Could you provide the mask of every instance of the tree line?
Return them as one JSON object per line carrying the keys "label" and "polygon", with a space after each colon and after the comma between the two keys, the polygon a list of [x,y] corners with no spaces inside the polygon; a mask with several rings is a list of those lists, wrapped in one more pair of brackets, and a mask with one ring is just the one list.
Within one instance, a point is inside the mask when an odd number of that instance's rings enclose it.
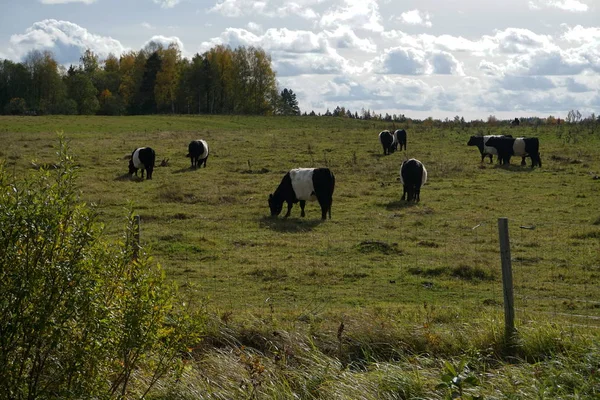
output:
{"label": "tree line", "polygon": [[103,61],[89,49],[81,56],[79,65],[71,65],[68,69],[57,62],[52,52],[35,50],[28,53],[23,62],[0,60],[0,114],[40,114],[131,115],[164,113],[197,114],[300,115],[300,111],[295,93],[289,88],[279,89],[275,71],[271,67],[271,56],[259,48],[241,46],[235,49],[221,45],[214,47],[202,54],[196,54],[190,59],[183,57],[176,43],[165,47],[153,41],[142,50],[126,52],[119,57],[110,54]]}

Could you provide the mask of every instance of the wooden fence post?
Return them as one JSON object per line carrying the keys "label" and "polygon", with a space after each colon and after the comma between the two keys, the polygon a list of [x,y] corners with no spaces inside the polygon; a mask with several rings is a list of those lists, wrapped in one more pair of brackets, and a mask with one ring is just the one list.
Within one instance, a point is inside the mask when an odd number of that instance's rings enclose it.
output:
{"label": "wooden fence post", "polygon": [[515,315],[514,308],[513,285],[510,246],[508,224],[508,219],[504,217],[498,219],[500,250],[502,269],[503,290],[504,298],[505,324],[505,340],[510,345],[513,341],[515,333],[515,328],[514,321]]}

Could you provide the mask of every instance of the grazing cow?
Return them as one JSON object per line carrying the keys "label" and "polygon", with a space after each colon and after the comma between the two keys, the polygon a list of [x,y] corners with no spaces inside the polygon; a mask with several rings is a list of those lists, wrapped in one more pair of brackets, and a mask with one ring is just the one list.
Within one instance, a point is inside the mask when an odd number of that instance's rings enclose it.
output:
{"label": "grazing cow", "polygon": [[542,165],[539,149],[539,142],[538,138],[523,138],[491,137],[485,145],[496,148],[500,160],[502,164],[510,164],[510,158],[513,156],[517,156],[522,157],[521,165],[526,165],[525,161],[525,157],[531,157],[532,164],[531,166],[533,169],[536,165],[541,167]]}
{"label": "grazing cow", "polygon": [[136,177],[138,169],[142,169],[141,174],[142,180],[144,177],[144,170],[146,171],[146,175],[147,179],[152,179],[153,170],[155,162],[155,152],[152,148],[148,147],[137,148],[137,149],[133,151],[129,162],[129,174],[132,175],[135,173]]}
{"label": "grazing cow", "polygon": [[190,142],[188,146],[188,154],[185,156],[191,158],[191,168],[193,168],[204,165],[206,169],[206,162],[209,155],[209,150],[207,142],[204,140],[195,140]]}
{"label": "grazing cow", "polygon": [[[480,152],[481,156],[481,162],[483,162],[486,156],[488,156],[491,164],[493,161],[493,155],[498,155],[496,148],[487,145],[488,140],[493,137],[507,137],[512,138],[512,135],[488,135],[484,136],[471,136],[467,144],[469,146],[477,146]],[[500,162],[500,159],[497,160]]]}
{"label": "grazing cow", "polygon": [[387,155],[393,153],[394,149],[394,136],[387,130],[385,130],[379,133],[379,139],[383,147],[384,155]]}
{"label": "grazing cow", "polygon": [[393,136],[394,142],[394,150],[397,150],[399,144],[401,151],[402,149],[406,150],[406,146],[407,140],[406,131],[403,129],[399,129],[394,132]]}
{"label": "grazing cow", "polygon": [[300,168],[290,170],[283,178],[280,184],[273,194],[269,195],[268,202],[272,216],[278,216],[281,212],[283,207],[283,203],[287,202],[288,209],[284,218],[287,218],[290,214],[293,204],[299,202],[301,210],[301,217],[305,216],[304,210],[306,201],[318,200],[322,213],[322,220],[326,220],[326,214],[329,213],[329,219],[331,219],[332,196],[334,191],[335,181],[334,174],[327,168]]}
{"label": "grazing cow", "polygon": [[423,164],[418,160],[414,159],[404,160],[400,168],[400,180],[403,185],[403,191],[402,200],[420,202],[420,187],[425,184],[427,180],[427,171]]}

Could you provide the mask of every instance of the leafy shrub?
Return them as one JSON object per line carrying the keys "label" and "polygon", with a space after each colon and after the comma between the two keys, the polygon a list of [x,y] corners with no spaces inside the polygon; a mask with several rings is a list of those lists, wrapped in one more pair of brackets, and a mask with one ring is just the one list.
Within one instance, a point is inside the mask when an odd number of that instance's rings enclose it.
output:
{"label": "leafy shrub", "polygon": [[58,168],[51,171],[41,169],[19,182],[11,182],[8,173],[0,165],[0,288],[0,392],[8,399],[33,398],[114,398],[147,393],[160,378],[177,370],[182,354],[198,340],[202,321],[177,308],[174,288],[166,284],[163,271],[132,241],[133,224],[131,218],[121,242],[112,244],[102,237],[102,229],[92,208],[80,202],[75,184],[76,168],[61,137]]}
{"label": "leafy shrub", "polygon": [[8,104],[6,104],[4,111],[5,114],[16,115],[24,115],[27,110],[26,101],[22,98],[12,98]]}

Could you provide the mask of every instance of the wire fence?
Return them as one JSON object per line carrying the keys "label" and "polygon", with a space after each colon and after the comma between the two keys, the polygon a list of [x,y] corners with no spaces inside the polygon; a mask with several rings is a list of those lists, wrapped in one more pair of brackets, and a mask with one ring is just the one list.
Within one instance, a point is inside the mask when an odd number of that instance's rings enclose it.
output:
{"label": "wire fence", "polygon": [[[172,278],[184,283],[198,285],[202,292],[223,310],[247,309],[271,312],[284,308],[300,315],[361,307],[398,307],[428,304],[435,307],[472,310],[501,309],[503,302],[502,278],[497,219],[487,219],[474,222],[463,220],[440,220],[425,217],[409,229],[382,231],[368,235],[350,229],[343,235],[330,235],[317,228],[321,221],[291,219],[287,221],[265,219],[255,220],[202,218],[193,231],[178,229],[177,224],[190,224],[187,220],[173,221],[173,226],[146,230],[142,216],[142,245],[149,244]],[[597,226],[554,223],[534,223],[509,219],[511,256],[517,324],[531,320],[566,321],[574,325],[600,328],[600,230]]]}

